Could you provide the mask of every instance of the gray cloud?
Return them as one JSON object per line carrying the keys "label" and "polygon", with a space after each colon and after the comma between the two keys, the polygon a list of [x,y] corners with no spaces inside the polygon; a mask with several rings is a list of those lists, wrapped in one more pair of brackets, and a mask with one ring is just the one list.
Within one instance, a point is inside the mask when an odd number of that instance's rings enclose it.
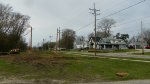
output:
{"label": "gray cloud", "polygon": [[25,4],[27,8],[28,6],[29,8],[33,6],[34,6],[34,0],[24,0],[23,4],[24,2],[24,6]]}

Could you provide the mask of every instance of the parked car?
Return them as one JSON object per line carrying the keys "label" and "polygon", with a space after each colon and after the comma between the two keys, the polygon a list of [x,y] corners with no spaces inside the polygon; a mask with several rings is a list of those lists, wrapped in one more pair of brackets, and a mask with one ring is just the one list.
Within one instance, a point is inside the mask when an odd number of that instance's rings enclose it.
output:
{"label": "parked car", "polygon": [[19,54],[20,53],[20,49],[14,49],[10,50],[9,54]]}
{"label": "parked car", "polygon": [[149,49],[150,49],[150,46],[147,46],[144,48]]}

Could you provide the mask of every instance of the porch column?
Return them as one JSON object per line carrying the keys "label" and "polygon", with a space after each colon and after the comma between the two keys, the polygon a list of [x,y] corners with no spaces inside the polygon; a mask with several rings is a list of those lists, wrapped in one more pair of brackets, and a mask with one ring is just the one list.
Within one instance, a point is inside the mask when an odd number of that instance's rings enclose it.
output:
{"label": "porch column", "polygon": [[121,45],[119,45],[119,49],[121,49]]}
{"label": "porch column", "polygon": [[112,49],[114,49],[114,45],[112,45]]}
{"label": "porch column", "polygon": [[104,45],[104,49],[106,49],[106,45]]}

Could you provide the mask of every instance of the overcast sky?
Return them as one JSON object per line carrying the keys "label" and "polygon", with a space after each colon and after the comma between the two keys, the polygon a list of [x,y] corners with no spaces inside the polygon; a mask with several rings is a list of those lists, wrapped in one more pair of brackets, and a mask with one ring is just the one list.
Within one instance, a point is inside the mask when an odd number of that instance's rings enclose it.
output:
{"label": "overcast sky", "polygon": [[[102,15],[97,16],[98,19],[102,18],[112,13],[113,13],[137,3],[144,0],[0,0],[0,2],[4,4],[8,4],[13,7],[14,11],[17,12],[27,15],[31,17],[30,22],[30,24],[33,28],[33,42],[34,46],[42,42],[43,39],[46,39],[46,42],[50,40],[49,36],[52,36],[52,41],[54,41],[56,37],[56,31],[59,26],[62,30],[63,29],[67,28],[75,30],[77,35],[80,36],[87,36],[88,33],[93,32],[94,24],[94,19],[93,15],[90,14],[89,8],[93,8],[93,4],[95,1],[96,5],[96,9],[100,9],[102,11],[98,12]],[[139,33],[140,33],[140,24],[141,18],[143,21],[143,25],[145,29],[150,29],[150,17],[150,10],[149,12],[150,6],[150,1],[146,0],[146,1],[133,7],[116,14],[109,17],[107,18],[112,18],[117,22],[115,27],[111,28],[114,35],[118,32],[123,33],[127,33],[131,36],[135,35]],[[28,35],[26,36],[25,36],[27,43],[28,41],[29,35]],[[28,32],[29,30],[25,31]]]}

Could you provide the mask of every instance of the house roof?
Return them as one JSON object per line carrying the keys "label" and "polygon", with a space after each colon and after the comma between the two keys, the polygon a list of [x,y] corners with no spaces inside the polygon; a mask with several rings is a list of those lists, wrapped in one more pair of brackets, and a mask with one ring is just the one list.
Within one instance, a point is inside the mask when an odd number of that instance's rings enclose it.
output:
{"label": "house roof", "polygon": [[117,41],[122,41],[122,39],[118,39],[112,38],[103,38],[102,40],[105,42],[112,41],[110,40]]}
{"label": "house roof", "polygon": [[[100,43],[101,44],[127,44],[121,39],[109,38],[103,38]],[[113,41],[115,42],[110,42]],[[117,42],[116,43],[116,41],[117,41]]]}
{"label": "house roof", "polygon": [[[110,44],[121,45],[125,45],[127,44],[123,41],[125,40],[120,39],[116,39],[111,37],[107,38],[96,37],[96,42],[99,42],[99,44]],[[91,37],[90,40],[93,39],[91,40],[95,41],[95,37]]]}

